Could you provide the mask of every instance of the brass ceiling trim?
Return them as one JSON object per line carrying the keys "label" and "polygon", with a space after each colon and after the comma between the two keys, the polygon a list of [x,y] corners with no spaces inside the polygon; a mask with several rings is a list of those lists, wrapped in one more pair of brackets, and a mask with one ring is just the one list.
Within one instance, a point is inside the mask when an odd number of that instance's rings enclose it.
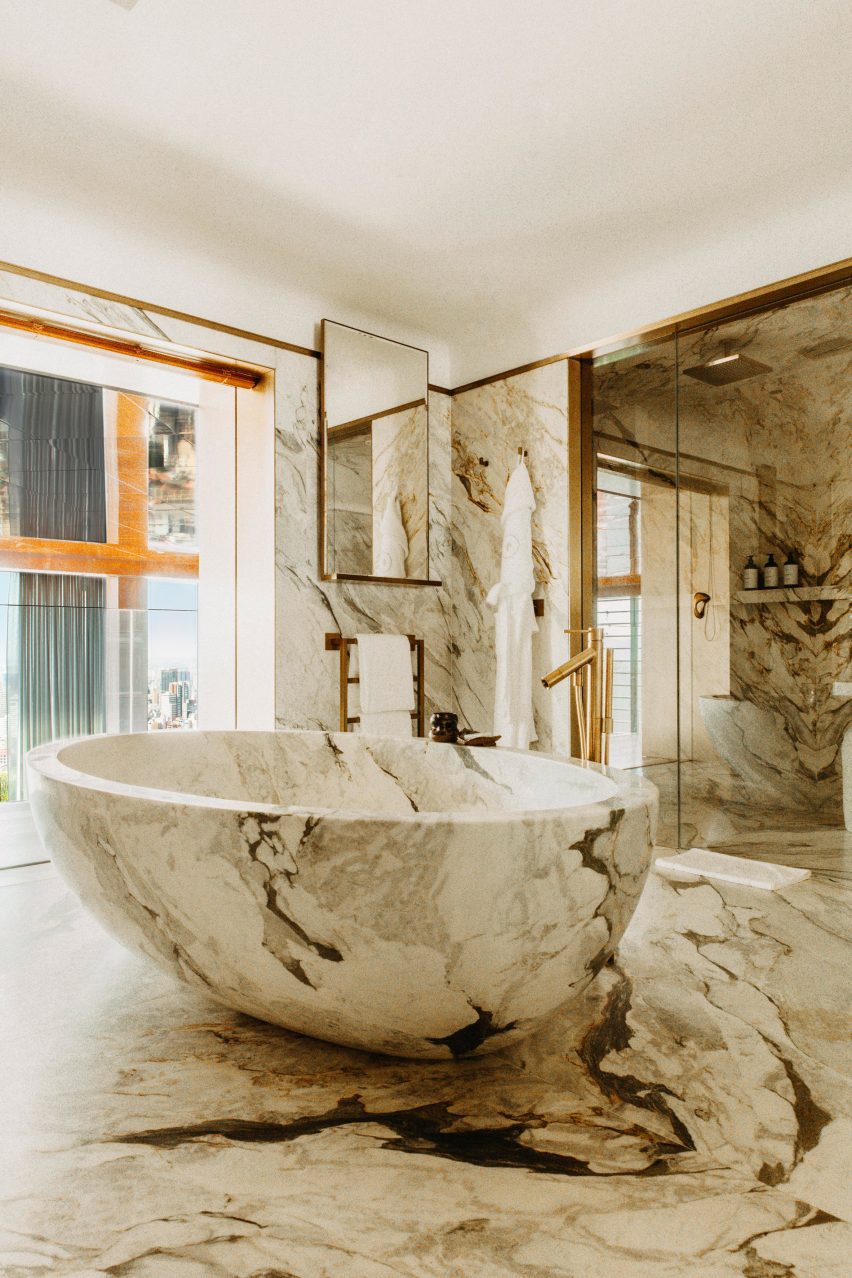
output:
{"label": "brass ceiling trim", "polygon": [[559,354],[530,362],[492,375],[483,377],[451,389],[448,393],[453,396],[528,372],[569,358],[568,354]]}
{"label": "brass ceiling trim", "polygon": [[569,352],[570,358],[589,359],[614,353],[641,342],[658,342],[681,333],[686,333],[742,315],[767,311],[807,296],[825,292],[852,282],[852,257],[750,290],[715,302],[683,312],[653,324],[598,341],[591,345],[576,348]]}
{"label": "brass ceiling trim", "polygon": [[649,325],[571,349],[566,352],[496,373],[453,388],[449,393],[453,396],[566,359],[586,360],[618,352],[641,342],[656,343],[680,333],[687,333],[736,316],[769,310],[807,296],[825,292],[852,282],[852,257],[726,298],[676,315]]}
{"label": "brass ceiling trim", "polygon": [[[429,391],[453,396],[567,359],[589,359],[619,351],[639,341],[660,341],[679,333],[685,333],[738,315],[768,310],[807,295],[829,290],[852,282],[852,258],[845,259],[759,287],[633,330],[574,348],[562,353],[527,363],[451,388],[428,383]],[[73,290],[255,342],[319,360],[323,357],[320,351],[106,290],[16,264],[0,261],[0,270]]]}

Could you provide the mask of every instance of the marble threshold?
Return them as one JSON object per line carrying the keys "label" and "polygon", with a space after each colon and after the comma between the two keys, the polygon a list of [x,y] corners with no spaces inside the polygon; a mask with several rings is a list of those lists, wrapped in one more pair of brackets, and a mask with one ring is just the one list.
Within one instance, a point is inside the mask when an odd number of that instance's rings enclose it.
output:
{"label": "marble threshold", "polygon": [[228,1011],[185,988],[108,938],[51,870],[0,889],[0,1005],[4,1014],[0,1060],[0,1272],[7,1278],[43,1274],[194,1278],[497,1278],[725,1276],[811,1278],[846,1275],[852,1238],[852,1089],[848,1010],[852,890],[827,867],[802,884],[773,893],[719,884],[671,881],[653,872],[618,953],[578,1002],[540,1034],[502,1053],[458,1063],[410,1062],[330,1046]]}

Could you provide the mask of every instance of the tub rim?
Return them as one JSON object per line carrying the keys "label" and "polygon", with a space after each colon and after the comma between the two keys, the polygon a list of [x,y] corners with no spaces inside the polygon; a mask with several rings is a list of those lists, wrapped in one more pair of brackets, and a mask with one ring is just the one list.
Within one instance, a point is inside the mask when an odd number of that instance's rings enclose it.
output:
{"label": "tub rim", "polygon": [[[403,811],[394,813],[381,810],[299,804],[285,805],[242,799],[227,799],[112,780],[70,765],[59,756],[65,749],[91,741],[116,740],[138,737],[153,742],[157,734],[141,733],[106,733],[66,738],[31,748],[26,757],[27,774],[73,788],[161,805],[274,817],[315,818],[335,824],[369,823],[375,825],[511,825],[576,816],[586,822],[589,813],[656,805],[658,788],[646,778],[605,765],[542,752],[503,748],[500,753],[550,761],[576,771],[593,771],[614,783],[614,793],[587,802],[561,807],[536,808]],[[222,736],[245,735],[291,735],[333,738],[348,735],[320,729],[201,729],[196,735]],[[494,748],[428,742],[434,748],[467,749],[478,755]],[[371,735],[366,739],[388,741],[395,739]],[[427,738],[410,738],[426,743]]]}

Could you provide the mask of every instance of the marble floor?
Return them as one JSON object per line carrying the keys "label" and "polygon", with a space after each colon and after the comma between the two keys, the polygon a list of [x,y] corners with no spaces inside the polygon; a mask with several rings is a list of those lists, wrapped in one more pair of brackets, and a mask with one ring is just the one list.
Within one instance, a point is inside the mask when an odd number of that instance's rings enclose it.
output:
{"label": "marble floor", "polygon": [[848,1274],[852,1234],[852,1062],[849,1048],[850,886],[826,864],[803,883],[777,893],[652,876],[614,964],[604,969],[577,1006],[536,1037],[501,1054],[459,1063],[420,1063],[370,1056],[298,1037],[207,1002],[115,944],[84,911],[49,866],[0,874],[0,1098],[0,1272],[7,1278],[41,1274],[237,1278],[439,1278],[566,1277],[827,1278]]}
{"label": "marble floor", "polygon": [[18,803],[0,802],[0,870],[43,861],[45,856],[44,850],[33,825],[28,803]]}

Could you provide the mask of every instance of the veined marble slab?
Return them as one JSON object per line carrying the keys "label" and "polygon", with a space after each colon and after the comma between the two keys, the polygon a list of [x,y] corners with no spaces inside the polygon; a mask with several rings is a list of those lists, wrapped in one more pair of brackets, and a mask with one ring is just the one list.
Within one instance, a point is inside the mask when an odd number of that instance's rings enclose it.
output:
{"label": "veined marble slab", "polygon": [[117,938],[232,1008],[334,1042],[405,1056],[442,1059],[498,1049],[534,1031],[586,986],[614,952],[638,899],[650,862],[657,793],[649,783],[621,774],[526,754],[348,734],[200,732],[99,737],[39,747],[28,755],[31,808],[45,846],[78,895]]}
{"label": "veined marble slab", "polygon": [[135,1278],[256,1278],[271,1274],[315,1278],[732,1278],[846,1278],[850,1245],[852,1100],[847,1019],[851,891],[816,876],[793,889],[770,895],[722,885],[677,885],[651,875],[615,962],[535,1036],[500,1053],[464,1062],[403,1062],[322,1044],[224,1009],[113,943],[58,879],[0,889],[0,1008],[8,1009],[0,1061],[0,1269],[6,1277],[120,1274]]}

